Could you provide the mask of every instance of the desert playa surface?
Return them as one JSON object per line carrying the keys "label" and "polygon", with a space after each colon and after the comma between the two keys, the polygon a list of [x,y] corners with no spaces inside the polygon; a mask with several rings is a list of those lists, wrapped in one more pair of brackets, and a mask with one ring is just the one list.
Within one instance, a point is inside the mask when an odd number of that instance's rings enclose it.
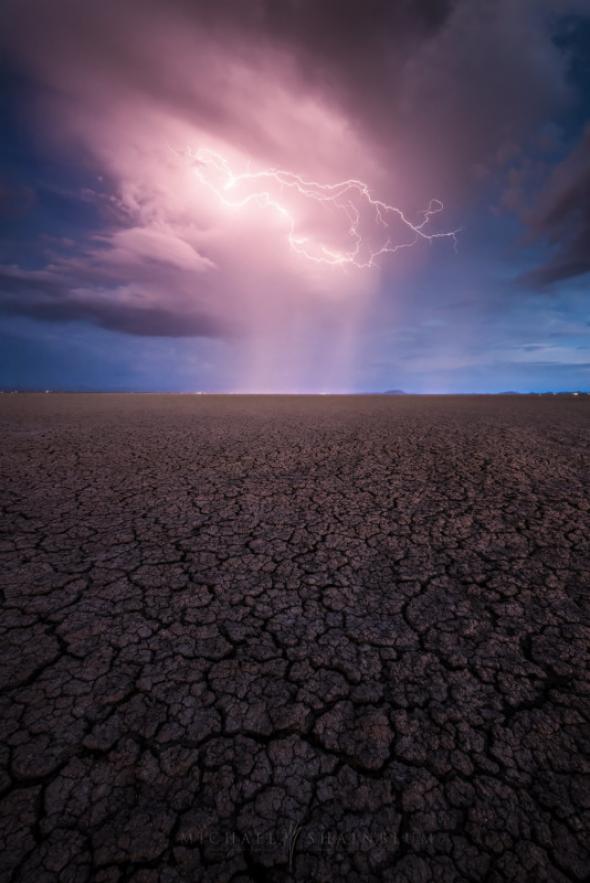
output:
{"label": "desert playa surface", "polygon": [[108,395],[5,395],[0,398],[2,542],[0,878],[33,883],[251,881],[582,881],[590,874],[590,397],[279,397]]}

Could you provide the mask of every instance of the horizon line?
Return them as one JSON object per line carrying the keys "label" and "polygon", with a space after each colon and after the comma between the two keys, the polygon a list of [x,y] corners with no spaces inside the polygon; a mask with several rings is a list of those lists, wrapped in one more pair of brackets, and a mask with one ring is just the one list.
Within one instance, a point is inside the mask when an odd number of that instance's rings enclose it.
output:
{"label": "horizon line", "polygon": [[328,392],[292,391],[220,391],[198,390],[150,390],[106,388],[105,389],[79,388],[75,389],[59,388],[51,389],[7,387],[0,389],[0,395],[45,395],[49,394],[70,395],[152,395],[215,396],[322,397],[352,397],[385,396],[390,398],[420,396],[441,397],[464,396],[539,396],[590,395],[590,388],[546,390],[459,391],[440,392],[432,391],[414,392],[402,390]]}

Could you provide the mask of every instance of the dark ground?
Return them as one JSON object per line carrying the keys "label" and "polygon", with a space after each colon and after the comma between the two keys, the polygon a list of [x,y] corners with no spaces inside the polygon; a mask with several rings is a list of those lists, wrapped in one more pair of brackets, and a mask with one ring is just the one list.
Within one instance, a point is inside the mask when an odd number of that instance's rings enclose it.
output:
{"label": "dark ground", "polygon": [[0,879],[10,881],[312,881],[583,881],[590,876],[590,398],[250,398],[232,397],[4,395],[0,400],[3,452],[1,574],[4,592],[0,653],[2,661]]}

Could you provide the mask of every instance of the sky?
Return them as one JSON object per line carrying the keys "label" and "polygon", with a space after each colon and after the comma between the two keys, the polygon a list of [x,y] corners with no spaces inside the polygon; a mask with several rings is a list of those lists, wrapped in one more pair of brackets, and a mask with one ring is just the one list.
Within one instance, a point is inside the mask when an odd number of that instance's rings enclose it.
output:
{"label": "sky", "polygon": [[590,390],[590,0],[135,0],[82,3],[77,0],[3,0],[0,20],[0,388],[37,389],[246,392],[360,392],[398,389],[418,393]]}

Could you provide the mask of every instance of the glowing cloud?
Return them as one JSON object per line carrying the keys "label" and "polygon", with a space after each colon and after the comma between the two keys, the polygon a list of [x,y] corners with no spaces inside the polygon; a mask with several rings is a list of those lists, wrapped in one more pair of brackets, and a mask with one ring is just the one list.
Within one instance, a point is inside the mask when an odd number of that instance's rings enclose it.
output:
{"label": "glowing cloud", "polygon": [[[242,209],[254,204],[269,207],[285,220],[288,244],[294,252],[311,261],[318,263],[339,266],[350,264],[358,268],[369,268],[375,266],[377,258],[412,246],[421,240],[431,242],[435,239],[451,239],[456,247],[458,230],[430,232],[428,226],[433,216],[439,214],[445,208],[440,200],[432,199],[426,209],[421,212],[421,221],[414,223],[407,218],[401,209],[374,197],[365,182],[355,179],[349,179],[333,184],[324,184],[306,179],[299,174],[275,168],[256,171],[234,172],[225,156],[208,147],[186,151],[199,181],[213,192],[226,207]],[[332,247],[324,237],[305,233],[302,229],[289,201],[293,196],[317,205],[335,215],[341,225],[340,236],[344,235],[349,245],[341,248]],[[393,241],[394,226],[411,237],[406,241]],[[365,226],[369,228],[368,235],[361,232]]]}

